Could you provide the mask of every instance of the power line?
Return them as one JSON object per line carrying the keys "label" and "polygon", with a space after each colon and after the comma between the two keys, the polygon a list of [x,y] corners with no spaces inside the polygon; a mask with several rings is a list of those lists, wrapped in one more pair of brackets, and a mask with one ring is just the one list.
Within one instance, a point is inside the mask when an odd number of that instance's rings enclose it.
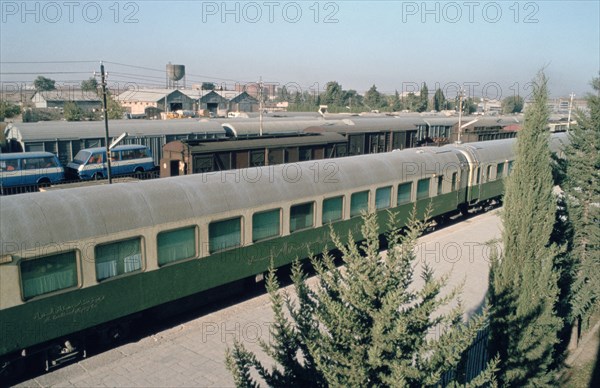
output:
{"label": "power line", "polygon": [[89,74],[89,70],[88,72],[66,72],[62,71],[64,72],[0,72],[0,75],[31,75],[50,74]]}
{"label": "power line", "polygon": [[99,63],[99,61],[0,61],[0,64],[54,64],[73,63]]}

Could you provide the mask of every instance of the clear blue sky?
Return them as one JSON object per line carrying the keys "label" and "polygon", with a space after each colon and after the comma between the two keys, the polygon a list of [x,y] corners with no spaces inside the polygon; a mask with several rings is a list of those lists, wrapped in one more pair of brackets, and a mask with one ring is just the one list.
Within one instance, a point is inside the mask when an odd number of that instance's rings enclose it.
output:
{"label": "clear blue sky", "polygon": [[[99,68],[98,61],[104,60],[112,82],[140,82],[164,86],[164,73],[117,64],[122,64],[162,70],[168,62],[186,65],[188,86],[203,81],[224,82],[231,87],[235,81],[243,83],[257,81],[262,75],[263,81],[323,89],[327,81],[336,80],[346,89],[367,90],[373,83],[383,92],[410,90],[425,80],[430,90],[439,85],[452,94],[457,83],[478,95],[505,97],[513,93],[528,94],[527,84],[541,67],[545,67],[552,96],[566,95],[572,91],[581,96],[590,90],[589,81],[600,71],[600,7],[598,1],[479,1],[433,2],[411,1],[266,1],[247,2],[197,1],[86,1],[26,2],[1,0],[0,53],[2,82],[30,82],[39,74],[64,82],[86,79]],[[96,61],[91,63],[39,63],[53,61]]]}

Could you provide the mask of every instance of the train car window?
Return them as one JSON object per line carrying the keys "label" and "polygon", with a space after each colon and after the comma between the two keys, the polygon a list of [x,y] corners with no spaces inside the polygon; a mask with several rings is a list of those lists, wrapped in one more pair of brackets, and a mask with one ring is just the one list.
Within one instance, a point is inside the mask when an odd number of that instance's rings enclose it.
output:
{"label": "train car window", "polygon": [[138,271],[142,269],[141,238],[134,238],[132,239],[106,244],[96,246],[95,250],[96,274],[98,281],[125,274]]}
{"label": "train car window", "polygon": [[508,162],[507,175],[511,175],[514,165],[514,161],[510,161]]}
{"label": "train car window", "polygon": [[268,157],[269,165],[281,164],[284,163],[285,158],[284,157],[284,152],[285,150],[281,148],[277,149],[269,149],[268,152]]}
{"label": "train car window", "polygon": [[252,236],[253,242],[264,240],[273,237],[281,235],[281,209],[276,209],[272,210],[254,213],[252,219],[253,226],[252,227]]}
{"label": "train car window", "polygon": [[430,194],[430,178],[426,178],[418,181],[417,186],[417,200],[426,199],[424,198],[429,198]]}
{"label": "train car window", "polygon": [[265,153],[264,149],[260,149],[262,150],[251,150],[250,153],[250,166],[253,167],[264,166],[265,164]]}
{"label": "train car window", "polygon": [[313,151],[311,147],[299,147],[299,161],[309,161],[313,159]]}
{"label": "train car window", "polygon": [[391,186],[387,186],[387,187],[378,188],[376,191],[376,210],[389,208],[391,205],[391,192],[392,188]]}
{"label": "train car window", "polygon": [[443,175],[439,175],[437,181],[437,195],[441,195],[443,192],[443,183],[444,177]]}
{"label": "train car window", "polygon": [[397,202],[398,206],[403,204],[410,203],[411,201],[412,186],[412,182],[405,182],[407,183],[400,184],[398,187]]}
{"label": "train car window", "polygon": [[456,191],[457,189],[457,172],[453,172],[455,173],[452,173],[451,187],[451,191]]}
{"label": "train car window", "polygon": [[312,227],[314,223],[314,202],[302,204],[291,206],[290,211],[290,232],[292,233],[304,229]]}
{"label": "train car window", "polygon": [[480,182],[480,167],[477,167],[476,171],[475,169],[475,184],[479,184]]}
{"label": "train car window", "polygon": [[28,260],[24,260],[20,262],[20,272],[23,295],[23,299],[27,300],[37,296],[60,290],[76,287],[78,283],[77,276],[77,270],[76,255],[74,251]]}
{"label": "train car window", "polygon": [[486,177],[486,181],[488,182],[492,180],[491,178],[492,170],[493,165],[488,165],[487,168]]}
{"label": "train car window", "polygon": [[359,216],[363,210],[368,212],[369,190],[365,191],[359,192],[351,194],[350,214],[350,218],[351,217]]}
{"label": "train car window", "polygon": [[196,256],[196,227],[191,227],[158,233],[157,238],[158,264],[161,266],[169,263],[194,257]]}
{"label": "train car window", "polygon": [[323,200],[322,222],[325,226],[325,224],[341,220],[343,217],[343,196],[328,198]]}
{"label": "train car window", "polygon": [[193,166],[193,173],[198,173],[209,172],[213,171],[213,164],[212,155],[208,156],[196,156],[194,157]]}
{"label": "train car window", "polygon": [[237,217],[232,219],[213,222],[209,224],[209,253],[213,253],[237,247],[241,245],[241,217]]}
{"label": "train car window", "polygon": [[500,179],[503,177],[504,171],[504,163],[500,163],[497,165],[496,174],[496,179]]}

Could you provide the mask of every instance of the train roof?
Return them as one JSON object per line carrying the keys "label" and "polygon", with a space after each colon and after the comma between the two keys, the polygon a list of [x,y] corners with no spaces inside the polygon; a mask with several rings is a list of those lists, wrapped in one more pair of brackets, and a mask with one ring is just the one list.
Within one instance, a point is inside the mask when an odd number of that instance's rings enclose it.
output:
{"label": "train roof", "polygon": [[[15,139],[19,141],[39,141],[63,139],[105,138],[105,126],[103,121],[86,121],[80,122],[48,121],[33,123],[12,123],[5,129],[6,139]],[[196,133],[206,133],[224,136],[225,132],[220,123],[212,121],[199,121],[195,119],[175,119],[171,120],[109,120],[109,137],[114,137],[126,132],[131,136],[135,137],[169,135]]]}
{"label": "train roof", "polygon": [[[3,197],[0,209],[0,235],[7,244],[1,244],[0,255],[15,253],[22,249],[35,249],[34,245],[61,244],[97,236],[105,236],[125,231],[171,223],[198,217],[207,217],[211,219],[222,219],[227,212],[245,213],[245,209],[275,207],[280,206],[283,202],[302,203],[312,198],[323,197],[349,190],[356,191],[374,184],[384,185],[407,179],[417,179],[425,174],[442,173],[441,169],[445,166],[460,164],[457,153],[439,148],[422,148],[375,154],[219,172],[199,174],[132,183],[95,186]],[[315,176],[316,167],[321,173]]]}
{"label": "train roof", "polygon": [[[282,119],[269,119],[262,122],[263,133],[273,134],[298,133],[309,127],[320,126],[326,126],[339,124],[339,120],[309,119],[296,120]],[[259,120],[253,119],[241,119],[239,120],[231,120],[222,124],[228,135],[237,137],[252,136],[258,136],[260,132],[260,124]]]}
{"label": "train roof", "polygon": [[165,150],[172,150],[169,144],[182,143],[189,145],[189,150],[191,153],[224,151],[233,150],[241,150],[256,147],[256,148],[273,147],[283,147],[298,146],[331,143],[345,143],[346,139],[343,135],[335,133],[325,133],[320,135],[312,134],[303,134],[287,136],[275,136],[255,137],[247,139],[228,140],[218,141],[192,140],[177,140],[169,143],[162,148]]}
{"label": "train roof", "polygon": [[[485,141],[469,143],[455,144],[446,145],[440,148],[454,148],[462,150],[474,156],[476,160],[480,163],[492,162],[500,160],[505,160],[514,154],[516,143],[517,145],[518,138],[513,138],[490,141]],[[568,136],[566,133],[550,134],[549,147],[552,152],[560,152],[569,142]]]}

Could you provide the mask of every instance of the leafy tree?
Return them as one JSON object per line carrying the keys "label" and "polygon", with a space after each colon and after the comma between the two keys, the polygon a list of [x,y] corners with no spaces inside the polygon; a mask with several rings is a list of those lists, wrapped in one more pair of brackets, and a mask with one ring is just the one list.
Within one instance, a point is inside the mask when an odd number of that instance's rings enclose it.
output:
{"label": "leafy tree", "polygon": [[330,105],[341,106],[344,93],[341,86],[337,81],[331,81],[326,84],[325,91],[321,100],[325,104]]}
{"label": "leafy tree", "polygon": [[556,214],[556,200],[552,192],[553,186],[549,145],[549,134],[546,129],[549,114],[547,106],[547,80],[541,71],[534,81],[533,94],[534,104],[527,110],[523,128],[518,137],[514,169],[506,182],[503,213],[502,254],[493,258],[490,273],[488,296],[490,304],[490,354],[499,356],[499,369],[497,376],[501,386],[552,386],[554,378],[551,368],[554,364],[553,351],[562,322],[554,310],[558,297],[557,283],[559,275],[555,269],[556,259],[559,249],[550,243]]}
{"label": "leafy tree", "polygon": [[515,96],[509,96],[503,99],[501,104],[503,113],[507,114],[514,113],[520,113],[524,106],[524,100],[521,96],[517,95]]}
{"label": "leafy tree", "polygon": [[278,89],[278,100],[282,102],[285,101],[289,101],[290,99],[290,95],[285,85],[282,86],[282,87]]}
{"label": "leafy tree", "polygon": [[592,86],[596,94],[587,95],[589,113],[577,112],[577,125],[573,127],[570,133],[570,144],[566,149],[567,164],[566,169],[566,183],[565,188],[568,205],[569,218],[573,226],[574,234],[572,254],[579,264],[574,285],[573,318],[579,320],[585,328],[591,315],[600,310],[600,225],[598,221],[600,217],[600,209],[598,205],[600,201],[600,77],[592,80]]}
{"label": "leafy tree", "polygon": [[201,86],[201,90],[215,90],[215,84],[211,82],[202,82]]}
{"label": "leafy tree", "polygon": [[445,109],[446,104],[446,100],[442,90],[439,87],[434,94],[433,103],[433,109],[439,112],[440,111]]}
{"label": "leafy tree", "polygon": [[429,108],[429,95],[428,88],[425,82],[421,88],[419,97],[420,103],[420,104],[417,108],[418,113],[419,112],[424,112],[428,110]]}
{"label": "leafy tree", "polygon": [[75,102],[69,101],[64,104],[63,112],[65,120],[70,121],[81,121],[84,117],[84,112]]}
{"label": "leafy tree", "polygon": [[397,90],[395,90],[395,93],[393,97],[391,98],[390,105],[392,109],[392,111],[397,112],[402,110],[402,103],[400,99],[399,94]]}
{"label": "leafy tree", "polygon": [[4,120],[6,118],[11,118],[16,116],[20,114],[21,112],[21,108],[17,105],[11,103],[7,101],[0,101],[0,121]]}
{"label": "leafy tree", "polygon": [[385,106],[385,100],[382,95],[377,89],[376,85],[372,85],[372,87],[365,93],[364,100],[364,104],[365,104],[372,109],[378,109]]}
{"label": "leafy tree", "polygon": [[107,102],[108,118],[112,120],[113,119],[122,119],[125,112],[125,110],[122,106],[119,101],[115,99],[112,95],[108,95],[107,98]]}
{"label": "leafy tree", "polygon": [[419,108],[420,110],[421,105],[421,101],[420,97],[411,92],[406,96],[405,103],[405,105],[407,109],[414,112],[414,111],[418,111]]}
{"label": "leafy tree", "polygon": [[364,97],[355,90],[352,89],[344,92],[344,108],[348,107],[351,111],[359,111],[364,104]]}
{"label": "leafy tree", "polygon": [[[477,109],[477,105],[472,97],[468,97],[468,98],[462,100],[462,110],[463,114],[470,114],[474,113]],[[458,95],[455,102],[455,107],[458,112],[458,110],[460,105]]]}
{"label": "leafy tree", "polygon": [[99,85],[95,77],[91,77],[87,80],[85,80],[81,82],[81,89],[84,91],[97,93]]}
{"label": "leafy tree", "polygon": [[55,83],[55,81],[51,79],[42,76],[38,76],[34,81],[34,88],[38,91],[47,91],[56,90]]}
{"label": "leafy tree", "polygon": [[[345,268],[337,268],[331,255],[324,254],[322,260],[312,259],[318,278],[318,285],[310,289],[299,264],[295,263],[292,270],[297,302],[293,301],[289,295],[278,292],[278,283],[273,270],[266,279],[274,316],[274,322],[270,327],[271,343],[261,342],[262,349],[279,364],[270,371],[258,361],[255,355],[238,342],[227,351],[226,364],[233,375],[236,385],[247,387],[258,385],[250,376],[253,368],[269,386],[370,386],[403,386],[416,387],[437,385],[446,373],[456,371],[466,350],[484,324],[484,316],[478,316],[463,324],[461,303],[454,305],[460,288],[452,289],[447,296],[440,296],[449,277],[434,278],[432,269],[425,265],[420,274],[425,283],[419,290],[413,287],[414,248],[418,237],[427,224],[416,219],[414,211],[407,233],[402,235],[397,229],[388,234],[388,254],[384,258],[379,252],[379,236],[376,214],[363,216],[362,244],[355,244],[351,235],[347,239],[352,242],[346,246],[332,230],[331,235],[335,246],[342,252]],[[495,361],[470,384],[474,386],[492,383]],[[434,328],[445,328],[437,339],[426,336]],[[439,307],[452,305],[448,313],[439,314]],[[461,380],[463,375],[458,373],[455,380]],[[392,216],[391,226],[396,223]]]}

